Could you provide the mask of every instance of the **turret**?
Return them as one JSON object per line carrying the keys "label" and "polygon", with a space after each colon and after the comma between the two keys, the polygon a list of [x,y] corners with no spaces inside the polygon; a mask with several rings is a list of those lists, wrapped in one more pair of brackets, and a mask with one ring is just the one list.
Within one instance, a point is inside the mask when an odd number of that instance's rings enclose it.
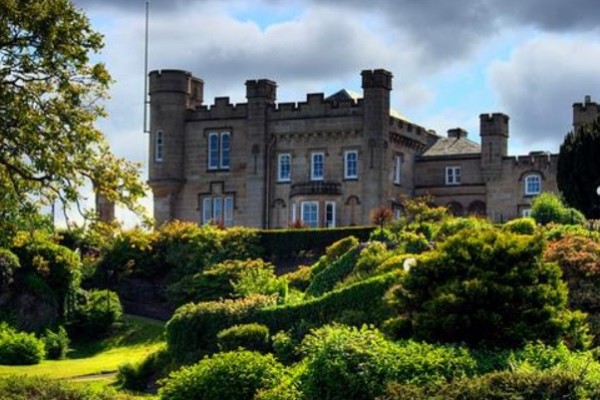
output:
{"label": "turret", "polygon": [[481,151],[481,166],[484,179],[488,180],[493,179],[501,173],[503,158],[507,156],[508,141],[509,135],[509,117],[501,113],[494,113],[492,114],[480,114],[480,121]]}
{"label": "turret", "polygon": [[194,77],[188,72],[177,70],[150,71],[149,78],[150,110],[149,183],[153,191],[155,208],[154,215],[157,224],[176,218],[174,208],[178,193],[184,180],[185,117],[188,109],[193,109],[202,104],[203,96],[203,81]]}
{"label": "turret", "polygon": [[375,70],[365,70],[361,71],[362,80],[364,113],[363,126],[364,148],[368,150],[364,152],[361,164],[365,183],[363,196],[365,200],[363,204],[364,210],[368,213],[377,208],[386,205],[385,192],[387,174],[381,172],[388,170],[388,164],[386,154],[388,143],[390,112],[390,93],[392,89],[392,81],[393,75],[388,71],[381,69]]}
{"label": "turret", "polygon": [[581,125],[590,123],[594,121],[600,113],[600,106],[595,102],[590,101],[592,96],[586,95],[583,103],[573,103],[573,128],[575,132]]}

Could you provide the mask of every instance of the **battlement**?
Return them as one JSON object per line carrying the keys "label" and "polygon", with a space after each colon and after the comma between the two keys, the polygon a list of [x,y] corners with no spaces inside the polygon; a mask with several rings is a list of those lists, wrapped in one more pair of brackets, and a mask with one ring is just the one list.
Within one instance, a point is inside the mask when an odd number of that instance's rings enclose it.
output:
{"label": "battlement", "polygon": [[490,136],[492,135],[509,137],[509,116],[505,114],[501,113],[485,113],[480,115],[480,136]]}
{"label": "battlement", "polygon": [[592,102],[591,97],[592,96],[586,95],[583,103],[573,103],[573,125],[576,130],[580,125],[590,123],[594,121],[600,113],[600,106],[597,102]]}
{"label": "battlement", "polygon": [[549,168],[553,165],[556,165],[558,159],[558,155],[545,151],[533,151],[526,155],[519,155],[513,156],[509,158],[513,161],[514,168],[522,168],[542,170]]}
{"label": "battlement", "polygon": [[190,72],[181,70],[154,70],[149,73],[149,95],[156,95],[162,93],[178,93],[187,96],[187,108],[193,108],[203,103],[203,98],[204,80],[194,77]]}
{"label": "battlement", "polygon": [[247,99],[264,99],[273,102],[276,100],[276,93],[277,85],[274,81],[266,79],[260,79],[258,80],[247,80],[245,84],[246,84],[246,95]]}
{"label": "battlement", "polygon": [[364,70],[361,72],[362,80],[362,89],[381,88],[389,90],[392,90],[392,80],[393,76],[391,72],[383,69],[378,69],[374,70]]}
{"label": "battlement", "polygon": [[362,114],[363,99],[356,100],[352,99],[344,100],[326,100],[323,93],[310,93],[306,95],[306,101],[302,102],[293,102],[279,103],[272,110],[272,116],[277,119],[292,118],[309,117],[343,116],[346,115],[357,115]]}
{"label": "battlement", "polygon": [[190,119],[194,120],[196,119],[200,120],[221,119],[235,119],[246,118],[248,114],[248,103],[239,103],[235,104],[231,103],[229,97],[216,97],[214,100],[214,104],[209,106],[205,105],[198,107],[194,110],[192,112]]}

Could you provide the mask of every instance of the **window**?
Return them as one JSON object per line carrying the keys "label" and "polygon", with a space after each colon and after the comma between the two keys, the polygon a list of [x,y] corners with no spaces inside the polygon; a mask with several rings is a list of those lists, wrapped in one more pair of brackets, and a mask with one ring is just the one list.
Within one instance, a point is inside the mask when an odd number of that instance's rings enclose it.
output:
{"label": "window", "polygon": [[396,155],[394,158],[393,179],[393,183],[398,185],[402,183],[402,167],[403,159],[401,155]]}
{"label": "window", "polygon": [[215,223],[221,223],[227,227],[233,226],[233,210],[234,204],[232,196],[217,196],[213,197],[205,197],[202,202],[202,224]]}
{"label": "window", "polygon": [[162,131],[158,131],[156,132],[155,143],[155,161],[158,162],[162,162],[163,160],[163,148],[164,142],[163,133]]}
{"label": "window", "polygon": [[529,175],[525,177],[524,185],[525,195],[536,195],[540,193],[541,191],[541,177],[538,175]]}
{"label": "window", "polygon": [[523,208],[521,212],[522,217],[531,217],[531,208]]}
{"label": "window", "polygon": [[324,152],[311,153],[311,180],[323,180],[324,176]]}
{"label": "window", "polygon": [[230,132],[210,132],[208,136],[208,170],[229,169],[230,165]]}
{"label": "window", "polygon": [[307,202],[301,202],[301,216],[303,225],[313,228],[318,227],[318,202],[314,201]]}
{"label": "window", "polygon": [[344,152],[344,179],[358,179],[358,150],[350,150]]}
{"label": "window", "polygon": [[445,181],[446,185],[459,185],[461,182],[461,171],[460,167],[446,167],[445,172]]}
{"label": "window", "polygon": [[325,203],[325,226],[328,228],[332,228],[336,226],[335,224],[336,216],[336,211],[335,202],[329,201]]}
{"label": "window", "polygon": [[291,178],[291,155],[288,153],[278,154],[278,169],[277,182],[289,182]]}

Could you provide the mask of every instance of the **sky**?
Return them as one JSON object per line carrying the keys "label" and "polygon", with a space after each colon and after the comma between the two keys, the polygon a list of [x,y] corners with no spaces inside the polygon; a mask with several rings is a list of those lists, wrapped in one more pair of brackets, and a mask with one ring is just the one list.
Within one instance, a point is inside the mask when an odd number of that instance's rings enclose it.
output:
{"label": "sky", "polygon": [[[572,128],[572,103],[583,101],[585,94],[600,102],[600,8],[595,0],[185,0],[149,0],[149,69],[183,69],[205,81],[205,104],[213,104],[214,97],[229,96],[234,103],[245,102],[245,80],[267,78],[278,83],[278,102],[305,101],[307,93],[324,92],[326,96],[344,88],[361,93],[360,70],[382,68],[393,72],[392,107],[415,123],[445,135],[448,129],[462,127],[468,131],[470,140],[479,141],[479,113],[501,112],[510,115],[509,153],[517,155],[540,150],[557,152],[565,134]],[[146,176],[148,137],[143,133],[145,0],[72,0],[90,19],[93,28],[105,35],[105,49],[93,59],[105,62],[115,81],[106,104],[109,117],[99,122],[116,154],[143,163]],[[130,218],[118,211],[120,218]]]}

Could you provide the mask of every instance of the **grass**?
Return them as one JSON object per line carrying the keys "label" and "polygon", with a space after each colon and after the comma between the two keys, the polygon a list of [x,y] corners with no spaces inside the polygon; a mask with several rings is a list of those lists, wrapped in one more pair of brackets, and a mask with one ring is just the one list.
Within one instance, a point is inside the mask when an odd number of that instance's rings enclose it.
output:
{"label": "grass", "polygon": [[[164,344],[163,337],[164,323],[140,317],[126,316],[123,324],[117,328],[116,334],[109,338],[98,341],[72,343],[72,349],[64,360],[52,360],[44,361],[39,364],[30,366],[0,366],[0,375],[43,375],[52,378],[80,378],[86,376],[97,375],[96,379],[113,381],[112,373],[116,372],[119,365],[128,362],[134,363],[143,359],[149,354],[157,350]],[[103,377],[102,374],[110,374]]]}

